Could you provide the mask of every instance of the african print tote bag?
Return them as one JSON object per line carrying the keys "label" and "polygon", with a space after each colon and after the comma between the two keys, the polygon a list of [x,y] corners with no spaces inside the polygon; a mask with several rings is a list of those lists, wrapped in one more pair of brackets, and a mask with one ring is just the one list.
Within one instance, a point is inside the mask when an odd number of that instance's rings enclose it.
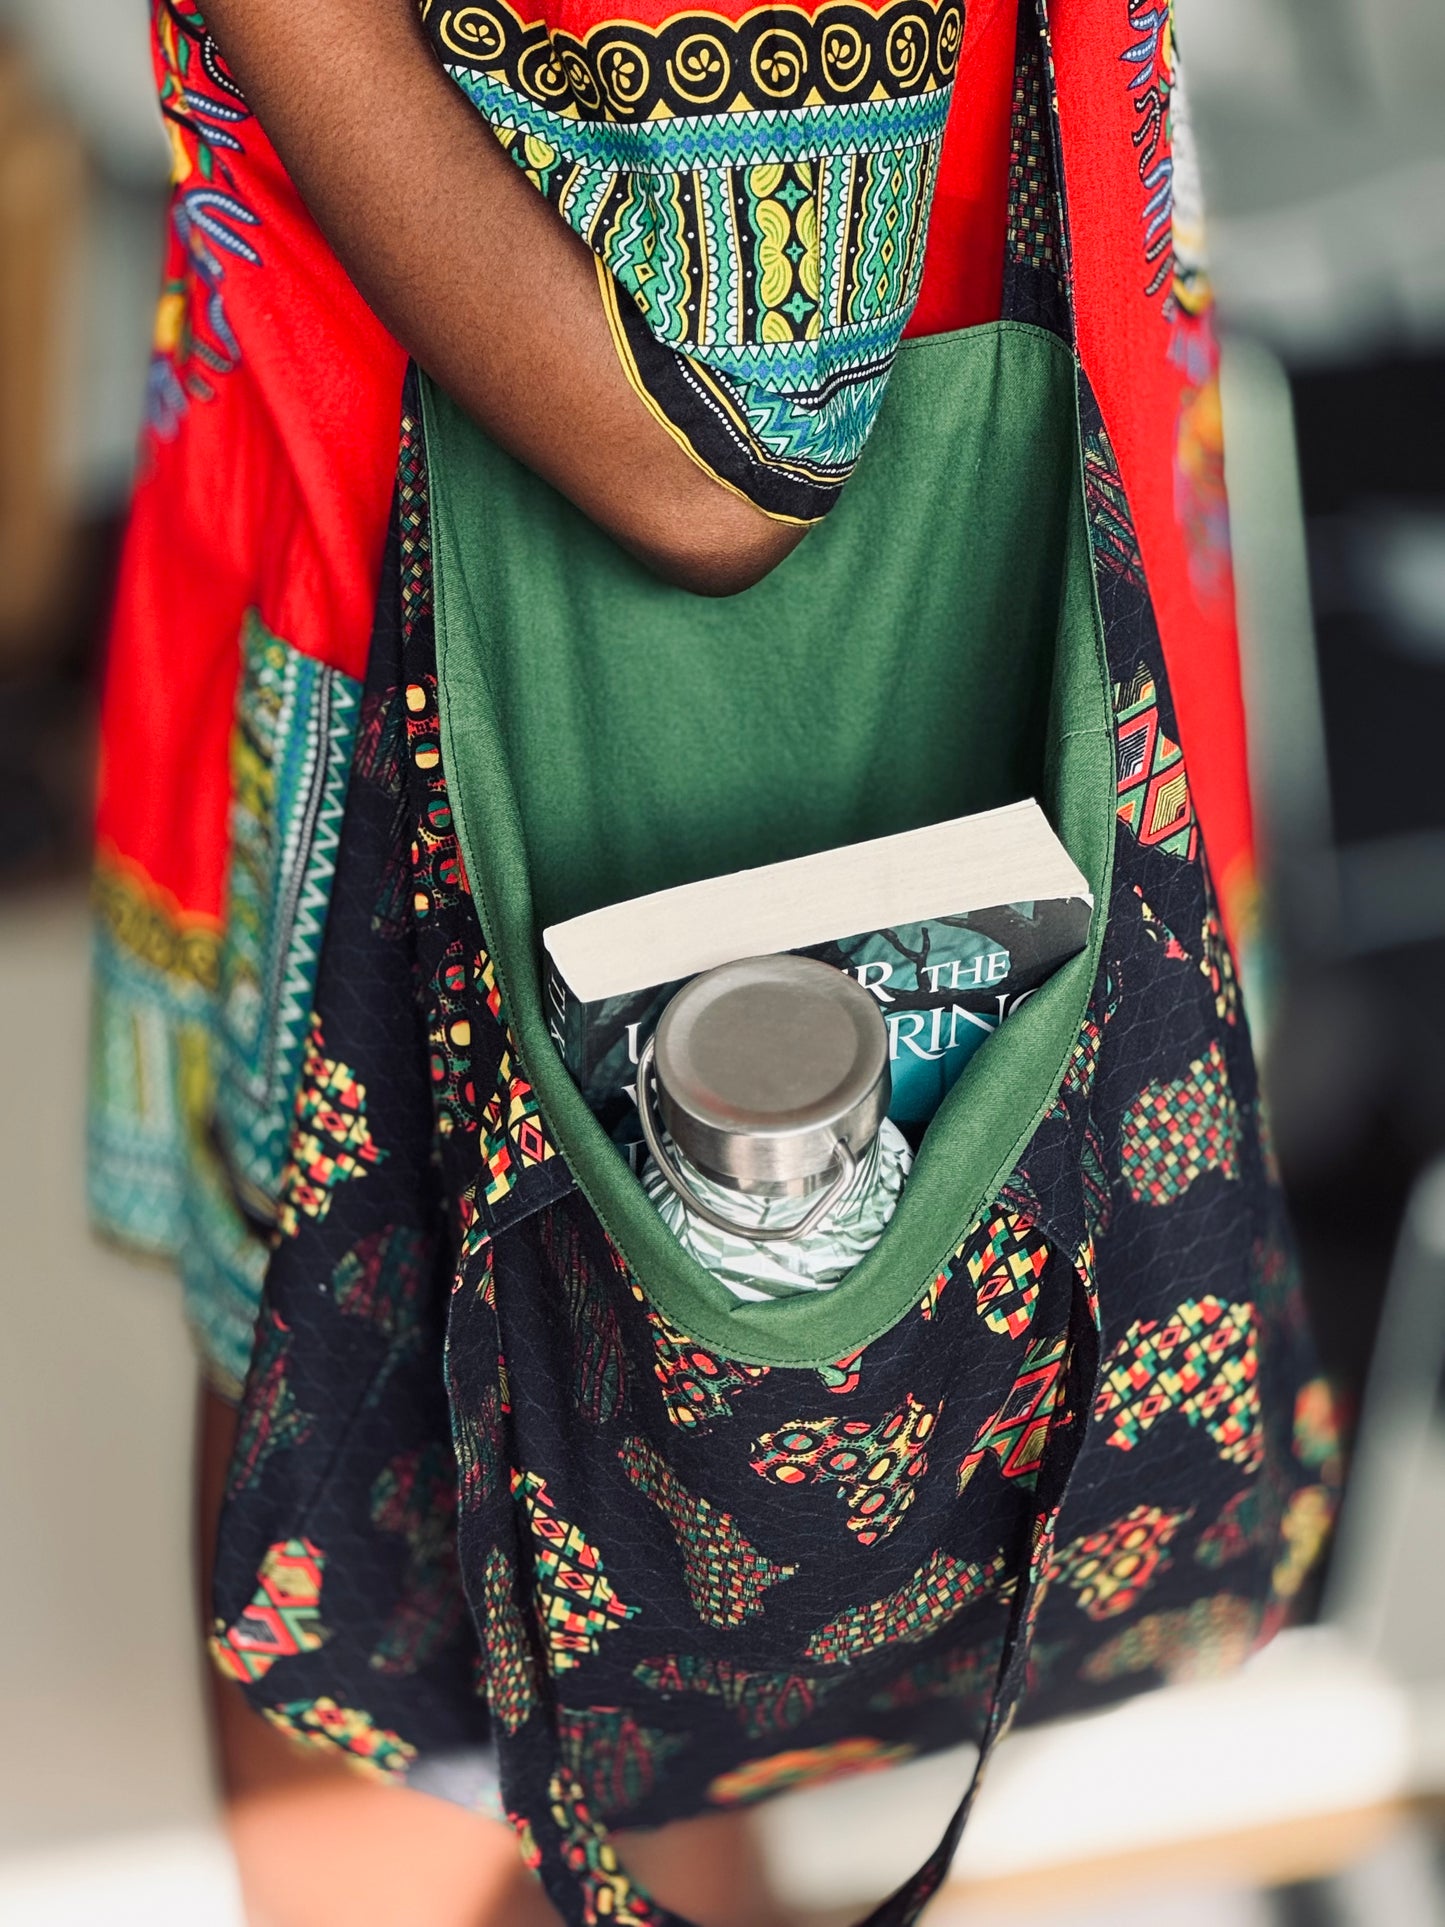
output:
{"label": "african print tote bag", "polygon": [[[757,589],[715,604],[663,588],[423,384],[409,386],[398,502],[292,1158],[222,1535],[213,1651],[270,1717],[393,1778],[462,1796],[490,1737],[504,1806],[565,1920],[684,1927],[623,1870],[608,1835],[973,1739],[982,1759],[1009,1720],[1048,1717],[1241,1657],[1285,1619],[1324,1536],[1337,1464],[1266,1152],[1250,1043],[1193,816],[1142,566],[1103,428],[1069,343],[1038,39],[1023,35],[1007,321],[905,347],[864,459],[831,518]],[[928,1130],[896,1216],[875,1250],[829,1294],[743,1305],[676,1247],[567,1079],[546,1032],[536,957],[540,925],[613,897],[977,809],[1037,793],[1096,894],[1092,940],[976,1055]],[[946,1872],[973,1789],[926,1867],[869,1917],[876,1927],[914,1921]]]}

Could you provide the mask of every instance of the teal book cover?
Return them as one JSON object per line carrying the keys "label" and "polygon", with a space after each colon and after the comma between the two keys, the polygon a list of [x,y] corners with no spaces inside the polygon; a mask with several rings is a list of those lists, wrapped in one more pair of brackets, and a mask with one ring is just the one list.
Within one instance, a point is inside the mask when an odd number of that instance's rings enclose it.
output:
{"label": "teal book cover", "polygon": [[927,1125],[969,1060],[991,1035],[1063,962],[1085,948],[1092,908],[1085,898],[1016,903],[891,929],[874,931],[810,949],[808,954],[848,971],[876,998],[888,1029],[892,1095],[888,1114],[911,1135]]}
{"label": "teal book cover", "polygon": [[[975,1051],[1052,973],[1087,944],[1092,907],[1085,897],[1072,897],[1003,905],[912,925],[874,930],[797,951],[848,972],[874,996],[888,1029],[892,1087],[889,1115],[915,1141]],[[682,980],[584,1004],[573,995],[548,957],[546,975],[549,1019],[553,1041],[591,1108],[636,1168],[642,1156],[636,1108],[637,1058]]]}

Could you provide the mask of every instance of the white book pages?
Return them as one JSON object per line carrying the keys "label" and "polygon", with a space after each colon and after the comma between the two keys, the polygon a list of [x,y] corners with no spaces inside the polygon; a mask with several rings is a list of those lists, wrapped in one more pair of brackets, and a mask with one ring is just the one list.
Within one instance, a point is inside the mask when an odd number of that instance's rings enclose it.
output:
{"label": "white book pages", "polygon": [[1018,902],[1091,897],[1085,881],[1033,798],[990,811],[633,898],[548,927],[543,943],[570,992],[583,1004],[678,980],[742,957],[788,951],[860,934]]}

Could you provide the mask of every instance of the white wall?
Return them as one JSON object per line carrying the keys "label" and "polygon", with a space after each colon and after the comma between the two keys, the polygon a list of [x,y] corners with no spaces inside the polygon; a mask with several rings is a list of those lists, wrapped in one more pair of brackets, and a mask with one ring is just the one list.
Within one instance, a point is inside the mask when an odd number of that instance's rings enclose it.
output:
{"label": "white wall", "polygon": [[0,0],[0,24],[21,39],[49,91],[80,126],[93,152],[105,167],[138,182],[159,182],[165,177],[166,157],[154,95],[149,53],[147,0]]}
{"label": "white wall", "polygon": [[21,44],[42,89],[80,133],[92,161],[83,236],[69,284],[56,295],[61,308],[57,320],[72,366],[57,427],[64,465],[84,514],[102,515],[123,501],[132,471],[160,270],[168,155],[154,94],[146,0],[0,0],[0,28]]}
{"label": "white wall", "polygon": [[1179,27],[1205,178],[1221,313],[1226,324],[1253,331],[1294,360],[1366,353],[1379,346],[1436,348],[1445,343],[1445,0],[1177,0]]}

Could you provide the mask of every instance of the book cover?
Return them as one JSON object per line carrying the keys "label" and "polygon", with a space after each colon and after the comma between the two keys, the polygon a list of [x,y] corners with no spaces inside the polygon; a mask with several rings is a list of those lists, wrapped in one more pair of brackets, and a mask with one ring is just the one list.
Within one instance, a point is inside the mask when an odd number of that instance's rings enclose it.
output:
{"label": "book cover", "polygon": [[[892,1088],[889,1116],[915,1140],[980,1045],[1064,962],[1085,947],[1093,907],[1086,895],[1006,904],[797,947],[796,952],[850,972],[875,997],[888,1028]],[[640,1128],[636,1114],[637,1057],[684,979],[582,1003],[547,955],[546,989],[552,1038],[589,1105],[635,1167],[641,1162]]]}
{"label": "book cover", "polygon": [[861,935],[811,947],[804,953],[848,971],[877,999],[888,1030],[892,1094],[888,1114],[907,1132],[927,1124],[969,1060],[992,1033],[1064,962],[1086,946],[1093,906],[1085,896],[1008,904]]}

